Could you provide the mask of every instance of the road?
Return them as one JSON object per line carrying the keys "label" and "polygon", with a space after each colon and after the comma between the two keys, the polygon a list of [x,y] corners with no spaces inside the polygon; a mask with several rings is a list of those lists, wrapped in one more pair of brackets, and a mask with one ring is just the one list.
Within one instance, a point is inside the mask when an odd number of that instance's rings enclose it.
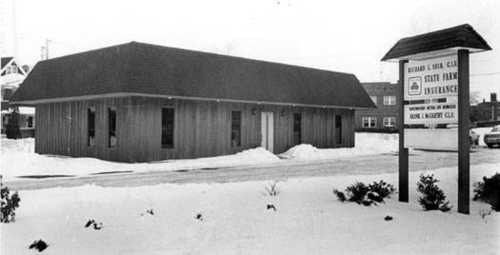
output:
{"label": "road", "polygon": [[[347,158],[339,160],[305,161],[287,161],[271,164],[211,169],[168,171],[157,171],[134,173],[124,173],[106,174],[76,177],[49,178],[43,179],[25,179],[6,182],[7,186],[14,190],[20,190],[39,189],[55,187],[68,187],[92,184],[101,186],[124,187],[160,184],[165,183],[212,183],[237,182],[257,180],[281,180],[289,178],[301,177],[369,174],[392,173],[397,172],[398,166],[398,159],[397,154],[383,154],[359,157]],[[410,171],[415,171],[445,167],[456,166],[458,156],[456,152],[432,152],[418,151],[410,155]],[[500,162],[500,149],[493,149],[477,148],[471,155],[471,165],[483,163],[493,163]]]}

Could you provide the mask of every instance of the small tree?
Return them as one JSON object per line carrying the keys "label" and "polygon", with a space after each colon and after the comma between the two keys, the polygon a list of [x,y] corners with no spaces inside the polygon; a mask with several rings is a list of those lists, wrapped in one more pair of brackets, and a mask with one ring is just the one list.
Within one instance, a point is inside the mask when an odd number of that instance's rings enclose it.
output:
{"label": "small tree", "polygon": [[473,200],[478,200],[483,201],[490,204],[495,211],[500,211],[500,173],[497,173],[489,178],[485,176],[483,178],[483,182],[479,182],[475,184],[475,188],[474,190],[475,194]]}
{"label": "small tree", "polygon": [[21,138],[21,135],[19,123],[19,113],[15,110],[10,114],[9,115],[9,119],[6,128],[6,137],[9,139],[16,139]]}
{"label": "small tree", "polygon": [[0,204],[0,222],[4,223],[8,223],[12,221],[15,221],[15,209],[20,206],[19,205],[20,200],[19,196],[17,192],[15,192],[11,195],[10,196],[10,191],[8,187],[1,187],[0,192],[1,199]]}
{"label": "small tree", "polygon": [[449,206],[449,201],[445,201],[446,197],[443,191],[435,184],[440,181],[435,178],[433,174],[427,175],[420,175],[420,179],[417,183],[417,191],[423,195],[418,200],[419,202],[425,210],[440,210],[444,212],[450,210],[452,206]]}

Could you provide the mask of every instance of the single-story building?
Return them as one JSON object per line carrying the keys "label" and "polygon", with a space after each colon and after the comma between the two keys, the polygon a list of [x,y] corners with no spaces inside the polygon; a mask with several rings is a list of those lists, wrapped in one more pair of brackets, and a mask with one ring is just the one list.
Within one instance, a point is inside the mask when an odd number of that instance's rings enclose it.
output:
{"label": "single-story building", "polygon": [[42,154],[55,154],[79,157],[93,157],[114,161],[137,162],[211,156],[234,153],[246,149],[261,146],[275,153],[280,153],[297,144],[306,143],[325,148],[354,146],[354,109],[375,107],[355,75],[208,53],[132,42],[124,44],[42,61],[37,64],[13,96],[12,101],[19,105],[36,106],[36,120],[35,152]]}

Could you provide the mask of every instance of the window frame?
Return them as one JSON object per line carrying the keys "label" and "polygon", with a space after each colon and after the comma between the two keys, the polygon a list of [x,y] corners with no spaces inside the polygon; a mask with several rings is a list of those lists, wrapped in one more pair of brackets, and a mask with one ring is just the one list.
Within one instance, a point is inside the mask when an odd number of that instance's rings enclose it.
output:
{"label": "window frame", "polygon": [[396,105],[396,96],[390,95],[386,96],[384,96],[383,99],[383,104],[387,106],[391,106]]}
{"label": "window frame", "polygon": [[[377,124],[377,117],[369,116],[363,116],[362,119],[362,127],[365,128],[376,128]],[[368,121],[366,123],[369,125],[365,125],[365,119],[366,120]]]}
{"label": "window frame", "polygon": [[[162,107],[161,110],[161,148],[164,149],[171,149],[175,148],[175,126],[176,112],[174,107]],[[171,119],[167,116],[170,111],[172,114]],[[171,130],[169,130],[169,126],[168,122],[171,121]]]}
{"label": "window frame", "polygon": [[[302,114],[299,112],[295,112],[297,113],[293,113],[293,120],[292,127],[293,139],[294,145],[298,145],[302,143]],[[298,124],[297,126],[297,122],[298,120]]]}
{"label": "window frame", "polygon": [[[116,148],[118,143],[117,130],[117,108],[115,107],[108,107],[107,110],[107,114],[108,126],[107,124],[108,132],[108,148]],[[113,118],[111,118],[112,116],[113,114]],[[113,139],[114,136],[114,141]]]}
{"label": "window frame", "polygon": [[241,147],[242,125],[242,111],[240,110],[233,110],[231,111],[230,128],[230,144],[231,148]]}
{"label": "window frame", "polygon": [[[87,110],[87,146],[90,147],[95,145],[96,127],[95,123],[96,117],[96,111],[95,107],[88,107]],[[93,113],[93,128],[91,129],[90,117],[90,113]]]}
{"label": "window frame", "polygon": [[396,118],[393,116],[386,116],[388,117],[383,117],[383,126],[389,128],[394,128],[396,125]]}

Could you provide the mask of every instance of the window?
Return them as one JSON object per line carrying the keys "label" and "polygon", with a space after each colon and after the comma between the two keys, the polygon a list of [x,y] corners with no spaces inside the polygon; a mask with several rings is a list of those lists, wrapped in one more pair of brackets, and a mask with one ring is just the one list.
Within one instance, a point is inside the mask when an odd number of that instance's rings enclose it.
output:
{"label": "window", "polygon": [[341,115],[336,115],[335,118],[335,127],[336,143],[338,144],[342,144],[342,119]]}
{"label": "window", "polygon": [[236,147],[241,146],[241,111],[232,111],[231,116],[231,147]]}
{"label": "window", "polygon": [[162,129],[161,138],[161,142],[162,148],[174,148],[174,127],[175,113],[175,109],[171,108],[162,108],[161,125],[161,131]]}
{"label": "window", "polygon": [[293,137],[294,145],[297,145],[301,143],[301,113],[294,113],[293,116]]}
{"label": "window", "polygon": [[370,96],[371,99],[376,106],[377,104],[377,96]]}
{"label": "window", "polygon": [[95,145],[95,108],[91,107],[92,108],[88,108],[87,113],[87,146],[91,146]]}
{"label": "window", "polygon": [[108,108],[108,147],[115,147],[117,143],[116,128],[116,108]]}
{"label": "window", "polygon": [[32,128],[33,126],[33,116],[28,116],[27,121],[27,127]]}
{"label": "window", "polygon": [[376,117],[362,117],[362,127],[365,128],[375,128],[376,126]]}
{"label": "window", "polygon": [[396,97],[394,96],[384,96],[383,99],[383,104],[386,105],[396,105]]}
{"label": "window", "polygon": [[383,123],[384,127],[395,127],[395,117],[384,117],[383,119]]}

